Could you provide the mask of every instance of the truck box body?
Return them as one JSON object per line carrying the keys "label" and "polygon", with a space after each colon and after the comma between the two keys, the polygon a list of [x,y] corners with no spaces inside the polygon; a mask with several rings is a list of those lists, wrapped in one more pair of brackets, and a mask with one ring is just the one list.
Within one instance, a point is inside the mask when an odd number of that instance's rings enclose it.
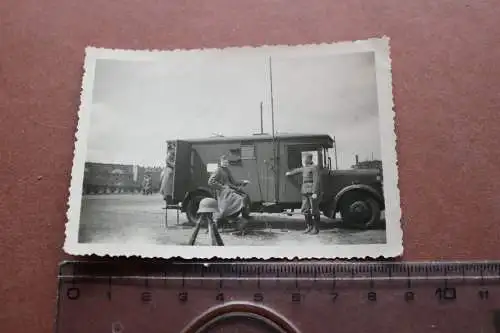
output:
{"label": "truck box body", "polygon": [[208,178],[211,171],[215,170],[220,157],[225,154],[230,162],[230,169],[235,179],[241,180],[245,179],[252,181],[245,189],[252,202],[292,204],[301,201],[300,187],[301,183],[300,175],[292,178],[284,176],[286,172],[302,165],[302,159],[301,150],[313,150],[319,153],[319,164],[323,167],[325,163],[325,159],[322,153],[323,148],[332,148],[332,139],[327,135],[289,134],[281,134],[274,137],[267,135],[261,135],[237,137],[216,137],[203,139],[181,140],[176,141],[176,164],[174,176],[174,197],[180,201],[186,193],[200,187],[207,187]]}

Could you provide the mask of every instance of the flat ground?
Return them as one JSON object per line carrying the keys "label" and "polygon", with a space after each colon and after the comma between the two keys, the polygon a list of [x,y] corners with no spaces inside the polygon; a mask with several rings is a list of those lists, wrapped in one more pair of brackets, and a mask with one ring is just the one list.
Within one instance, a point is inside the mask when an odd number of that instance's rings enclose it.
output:
{"label": "flat ground", "polygon": [[[180,213],[178,223],[176,210],[165,210],[162,198],[158,195],[145,196],[140,194],[103,194],[99,195],[87,195],[83,196],[79,238],[79,242],[90,243],[116,243],[155,244],[162,245],[175,244],[182,245],[187,243],[194,229],[193,225],[189,224],[184,214]],[[252,222],[248,227],[248,231],[244,236],[234,235],[234,228],[228,227],[220,231],[225,245],[280,245],[287,246],[312,244],[316,245],[349,244],[364,244],[385,243],[386,239],[385,230],[351,230],[340,227],[340,220],[333,220],[322,217],[321,232],[317,235],[305,235],[301,233],[304,227],[302,216],[297,214],[290,216],[286,214],[252,214]],[[199,231],[197,245],[209,245],[210,241],[205,228]]]}

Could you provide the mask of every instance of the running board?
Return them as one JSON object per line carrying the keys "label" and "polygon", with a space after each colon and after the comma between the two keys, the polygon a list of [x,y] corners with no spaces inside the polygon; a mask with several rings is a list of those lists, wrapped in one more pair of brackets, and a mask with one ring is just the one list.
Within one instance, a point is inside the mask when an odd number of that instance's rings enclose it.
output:
{"label": "running board", "polygon": [[280,213],[284,211],[284,210],[278,203],[272,202],[264,202],[263,204],[262,202],[262,207],[261,211],[265,213]]}

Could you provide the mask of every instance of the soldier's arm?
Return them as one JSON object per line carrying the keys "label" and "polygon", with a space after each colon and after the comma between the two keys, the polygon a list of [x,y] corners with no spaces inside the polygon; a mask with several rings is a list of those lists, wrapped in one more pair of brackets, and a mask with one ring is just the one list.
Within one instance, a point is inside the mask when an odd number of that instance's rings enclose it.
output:
{"label": "soldier's arm", "polygon": [[242,181],[238,181],[234,180],[232,183],[232,185],[236,187],[240,187],[244,185],[244,182]]}
{"label": "soldier's arm", "polygon": [[303,172],[303,168],[301,167],[299,168],[298,168],[288,171],[288,176],[296,175],[297,174],[301,174],[299,173]]}
{"label": "soldier's arm", "polygon": [[228,169],[228,174],[230,183],[235,187],[239,187],[243,185],[245,183],[242,181],[236,180],[233,176],[231,172]]}
{"label": "soldier's arm", "polygon": [[317,166],[313,168],[313,193],[319,195],[320,184],[320,180],[319,169]]}
{"label": "soldier's arm", "polygon": [[220,169],[217,169],[209,178],[208,183],[209,187],[219,190],[224,188],[224,183],[223,185],[220,181]]}

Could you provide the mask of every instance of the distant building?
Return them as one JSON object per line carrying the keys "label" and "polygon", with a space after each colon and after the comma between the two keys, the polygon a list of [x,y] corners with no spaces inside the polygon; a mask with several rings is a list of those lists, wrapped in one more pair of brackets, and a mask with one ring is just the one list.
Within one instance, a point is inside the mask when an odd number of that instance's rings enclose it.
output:
{"label": "distant building", "polygon": [[356,169],[378,169],[382,170],[382,161],[380,160],[371,160],[359,161],[359,156],[355,154],[355,164],[351,166],[351,168]]}
{"label": "distant building", "polygon": [[378,169],[382,170],[382,161],[378,160],[375,160],[371,161],[365,161],[359,162],[353,165],[352,168],[355,169]]}
{"label": "distant building", "polygon": [[382,161],[378,160],[373,160],[369,161],[365,161],[359,162],[356,164],[352,166],[352,168],[359,169],[371,169],[373,168],[382,169]]}
{"label": "distant building", "polygon": [[160,185],[160,176],[163,168],[158,167],[146,167],[134,165],[95,163],[89,162],[85,164],[85,170],[83,184],[83,191],[85,194],[96,193],[111,193],[134,192],[140,191],[145,174],[151,175],[153,183],[153,191],[159,191]]}

